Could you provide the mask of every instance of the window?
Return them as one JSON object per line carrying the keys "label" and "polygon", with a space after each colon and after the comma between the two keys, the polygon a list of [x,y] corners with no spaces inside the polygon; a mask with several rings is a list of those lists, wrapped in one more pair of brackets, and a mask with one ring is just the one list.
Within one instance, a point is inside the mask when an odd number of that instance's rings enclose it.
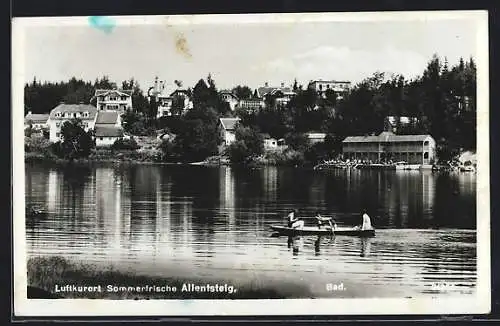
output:
{"label": "window", "polygon": [[327,86],[327,89],[331,88],[330,87],[329,83]]}
{"label": "window", "polygon": [[99,137],[99,138],[102,142],[103,138],[103,137]]}
{"label": "window", "polygon": [[87,118],[88,116],[89,118],[89,112],[83,112],[83,117]]}
{"label": "window", "polygon": [[60,122],[56,122],[56,128],[59,128],[61,124]]}
{"label": "window", "polygon": [[125,96],[121,96],[121,100],[124,101],[128,100],[127,99],[127,97]]}
{"label": "window", "polygon": [[61,117],[61,113],[59,112],[58,111],[55,115],[55,117]]}
{"label": "window", "polygon": [[429,145],[429,141],[424,141],[424,146],[428,146]]}
{"label": "window", "polygon": [[60,137],[60,133],[56,133],[56,137],[59,138]]}
{"label": "window", "polygon": [[424,159],[428,159],[429,157],[429,153],[428,152],[424,152]]}
{"label": "window", "polygon": [[110,96],[109,99],[111,101],[116,101],[118,98],[115,96]]}

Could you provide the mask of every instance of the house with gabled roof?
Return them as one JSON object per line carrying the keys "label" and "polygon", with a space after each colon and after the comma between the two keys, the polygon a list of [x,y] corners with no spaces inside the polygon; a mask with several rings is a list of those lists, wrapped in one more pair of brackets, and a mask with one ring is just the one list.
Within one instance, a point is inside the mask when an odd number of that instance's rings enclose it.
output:
{"label": "house with gabled roof", "polygon": [[234,111],[239,101],[238,97],[230,90],[220,90],[219,93],[222,99],[229,104],[231,111]]}
{"label": "house with gabled roof", "polygon": [[25,115],[24,124],[24,128],[26,129],[30,127],[33,129],[38,130],[49,127],[48,121],[50,116],[50,114],[34,114],[30,111],[29,110],[26,116]]}
{"label": "house with gabled roof", "polygon": [[113,145],[117,140],[124,138],[124,134],[123,129],[119,127],[109,126],[104,125],[96,125],[94,129],[94,136],[96,147],[105,147]]}
{"label": "house with gabled roof", "polygon": [[96,108],[100,111],[108,111],[110,110],[123,112],[127,110],[132,109],[133,105],[132,100],[132,90],[105,89],[97,89],[94,96],[97,100]]}
{"label": "house with gabled roof", "polygon": [[235,131],[238,124],[241,120],[240,118],[220,118],[219,121],[219,129],[225,146],[229,146],[231,144],[236,140]]}
{"label": "house with gabled roof", "polygon": [[66,104],[62,102],[55,108],[51,110],[48,121],[49,129],[49,141],[56,142],[61,140],[61,127],[64,122],[77,118],[81,120],[83,129],[87,131],[94,128],[97,116],[97,108],[89,104]]}

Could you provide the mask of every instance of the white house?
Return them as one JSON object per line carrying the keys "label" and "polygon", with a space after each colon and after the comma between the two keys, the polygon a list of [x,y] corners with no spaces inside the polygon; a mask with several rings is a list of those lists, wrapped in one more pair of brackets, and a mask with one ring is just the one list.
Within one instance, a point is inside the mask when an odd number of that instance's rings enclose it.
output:
{"label": "white house", "polygon": [[308,138],[311,144],[314,144],[320,142],[324,142],[326,135],[325,133],[313,132],[308,132],[310,133],[306,133],[306,135]]}
{"label": "white house", "polygon": [[30,110],[27,115],[25,117],[24,124],[24,128],[26,129],[30,127],[30,125],[32,129],[40,130],[38,129],[48,128],[49,126],[48,122],[50,114],[33,114]]}
{"label": "white house", "polygon": [[239,101],[238,97],[229,90],[223,90],[219,92],[223,100],[229,104],[231,111],[234,111]]}
{"label": "white house", "polygon": [[240,120],[240,118],[221,118],[219,119],[220,123],[220,130],[223,141],[225,146],[228,146],[236,140],[235,134],[235,130]]}
{"label": "white house", "polygon": [[325,94],[327,90],[331,89],[332,90],[339,95],[340,98],[351,89],[351,82],[347,81],[325,80],[318,79],[320,80],[314,80],[310,81],[308,87],[314,89],[321,97]]}
{"label": "white house", "polygon": [[119,128],[111,126],[99,126],[95,125],[94,134],[95,139],[96,147],[104,147],[113,145],[115,141],[124,137],[123,130]]}
{"label": "white house", "polygon": [[162,94],[158,94],[157,105],[157,118],[160,118],[166,116],[170,116],[172,115],[172,111],[171,111],[173,103],[173,97]]}
{"label": "white house", "polygon": [[96,106],[99,111],[104,110],[125,111],[132,108],[132,90],[103,89],[97,89],[94,96],[97,100]]}
{"label": "white house", "polygon": [[97,108],[91,105],[87,104],[67,104],[61,103],[55,108],[51,111],[49,117],[48,122],[50,131],[49,132],[49,139],[52,143],[61,140],[61,127],[64,122],[69,121],[75,118],[79,118],[82,122],[82,126],[86,132],[87,130],[93,129],[96,121],[97,113]]}

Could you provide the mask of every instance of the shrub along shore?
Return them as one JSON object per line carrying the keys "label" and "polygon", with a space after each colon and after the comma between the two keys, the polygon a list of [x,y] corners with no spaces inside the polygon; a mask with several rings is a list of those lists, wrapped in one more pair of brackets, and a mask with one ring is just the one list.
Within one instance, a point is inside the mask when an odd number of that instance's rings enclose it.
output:
{"label": "shrub along shore", "polygon": [[[243,281],[237,281],[223,280],[168,276],[162,277],[155,276],[139,275],[124,269],[117,269],[112,266],[106,268],[88,263],[68,260],[58,256],[52,257],[30,257],[27,264],[28,284],[28,297],[35,298],[76,298],[99,299],[276,299],[294,297],[312,297],[307,287],[295,285],[291,286],[287,283],[265,282],[260,279],[254,279]],[[86,286],[95,289],[100,285],[101,291],[60,291],[66,285],[70,286]],[[215,288],[207,288],[205,292],[201,287],[208,284],[212,286],[218,286],[219,290]],[[156,290],[145,289],[146,286],[151,287],[160,287]],[[136,289],[120,289],[115,287],[133,287]],[[139,291],[137,287],[144,287]],[[182,291],[184,283],[184,287],[186,291]],[[200,286],[196,290],[194,286]],[[177,291],[171,291],[175,287]]]}

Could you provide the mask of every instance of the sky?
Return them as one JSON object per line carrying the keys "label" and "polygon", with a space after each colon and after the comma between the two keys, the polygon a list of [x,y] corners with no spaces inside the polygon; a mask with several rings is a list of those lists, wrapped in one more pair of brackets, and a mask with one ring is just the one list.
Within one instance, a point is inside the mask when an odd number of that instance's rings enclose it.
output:
{"label": "sky", "polygon": [[292,84],[295,78],[303,85],[314,79],[350,81],[356,83],[378,71],[403,75],[407,78],[413,78],[421,74],[434,53],[442,58],[446,57],[452,66],[461,58],[476,57],[477,20],[462,17],[461,19],[384,21],[348,21],[252,24],[235,21],[230,24],[175,24],[118,25],[109,32],[89,25],[71,26],[29,26],[24,29],[24,81],[31,82],[35,76],[38,81],[56,81],[67,80],[72,77],[92,81],[106,74],[113,81],[119,82],[134,77],[144,91],[153,84],[155,76],[166,82],[167,88],[175,88],[174,80],[182,80],[184,87],[193,87],[200,78],[205,78],[210,72],[219,89],[231,88],[237,85],[247,85],[253,89],[267,82],[271,85]]}

